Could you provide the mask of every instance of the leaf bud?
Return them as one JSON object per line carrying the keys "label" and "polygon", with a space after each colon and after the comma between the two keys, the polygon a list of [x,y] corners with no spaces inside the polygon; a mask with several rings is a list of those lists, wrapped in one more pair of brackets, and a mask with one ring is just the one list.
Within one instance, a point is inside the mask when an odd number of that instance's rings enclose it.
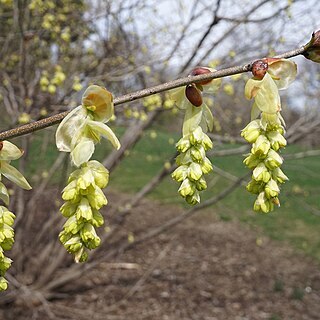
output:
{"label": "leaf bud", "polygon": [[320,30],[317,30],[319,31],[313,33],[310,41],[305,47],[306,51],[303,54],[305,57],[306,58],[313,61],[317,63],[320,63]]}

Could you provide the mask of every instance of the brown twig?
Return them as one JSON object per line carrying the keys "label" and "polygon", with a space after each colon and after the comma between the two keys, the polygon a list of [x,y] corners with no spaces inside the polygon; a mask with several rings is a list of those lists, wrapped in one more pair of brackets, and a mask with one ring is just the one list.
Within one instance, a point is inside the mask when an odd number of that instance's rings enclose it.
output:
{"label": "brown twig", "polygon": [[[251,71],[252,66],[252,62],[241,66],[236,66],[219,70],[214,72],[195,76],[188,76],[171,81],[155,86],[147,88],[115,98],[114,105],[119,105],[149,96],[155,94],[193,83],[195,83],[207,80],[215,79]],[[24,135],[56,124],[63,120],[63,118],[71,111],[66,111],[61,113],[18,127],[0,133],[0,141],[7,139]],[[299,48],[282,54],[277,56],[279,58],[289,58],[297,56],[301,54],[305,51],[305,45]]]}

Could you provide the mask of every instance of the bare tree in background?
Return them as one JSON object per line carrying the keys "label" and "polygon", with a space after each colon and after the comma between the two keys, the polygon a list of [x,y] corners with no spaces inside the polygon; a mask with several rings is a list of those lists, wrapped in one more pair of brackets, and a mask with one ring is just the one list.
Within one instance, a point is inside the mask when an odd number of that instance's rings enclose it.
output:
{"label": "bare tree in background", "polygon": [[[204,0],[182,1],[127,0],[121,1],[16,1],[0,7],[0,107],[3,111],[1,129],[12,127],[76,106],[82,89],[91,83],[102,84],[116,96],[188,74],[189,70],[198,65],[210,65],[216,68],[237,64],[247,60],[270,55],[296,45],[296,41],[304,40],[312,27],[312,14],[307,20],[302,18],[305,12],[311,13],[317,1],[261,1]],[[78,280],[82,275],[106,261],[112,261],[119,254],[171,228],[204,207],[216,203],[244,182],[245,177],[235,177],[224,171],[219,172],[232,180],[227,188],[195,209],[190,209],[160,226],[149,226],[139,233],[135,243],[129,243],[121,228],[134,207],[174,169],[174,147],[172,158],[167,160],[172,164],[162,169],[130,199],[112,204],[105,215],[110,217],[110,232],[103,234],[102,238],[109,248],[106,253],[104,244],[90,258],[90,262],[84,265],[74,265],[57,238],[61,222],[58,213],[60,190],[56,187],[63,184],[68,168],[68,162],[63,155],[57,156],[44,176],[34,168],[34,190],[31,195],[17,189],[15,199],[11,204],[12,210],[17,213],[16,241],[12,254],[14,264],[10,272],[10,290],[0,297],[1,304],[10,306],[7,317],[15,308],[17,316],[21,309],[30,316],[36,308],[41,308],[53,319],[56,313],[48,304],[49,300],[61,298],[78,289],[87,290],[95,284],[84,288]],[[144,130],[164,117],[171,119],[178,116],[163,108],[164,94],[150,106],[145,99],[117,108],[115,124],[124,126],[121,150],[105,156],[104,162],[111,171],[120,163],[123,157],[139,140]],[[237,134],[249,118],[250,108],[242,96],[245,77],[225,79],[222,93],[214,102],[214,114],[216,118],[216,129],[214,139],[225,142]],[[318,133],[320,120],[316,113],[303,110],[301,104],[311,100],[315,105],[319,99],[319,82],[315,71],[305,63],[299,77],[299,96],[304,95],[308,98],[293,101],[296,110],[286,110],[289,115],[288,139],[295,143],[310,134]],[[23,137],[17,142],[27,153],[19,165],[23,172],[34,160],[28,153],[32,145],[37,144],[39,157],[51,150],[54,144],[52,128],[39,134]],[[307,26],[305,34],[288,34],[288,30],[302,29]],[[66,312],[66,317],[81,319],[87,317],[86,313],[73,315]],[[244,154],[246,146],[228,152]],[[56,180],[55,188],[50,185],[50,181],[54,176]],[[232,134],[227,140],[224,133]],[[313,145],[319,142],[311,138]],[[222,152],[216,156],[227,154]]]}

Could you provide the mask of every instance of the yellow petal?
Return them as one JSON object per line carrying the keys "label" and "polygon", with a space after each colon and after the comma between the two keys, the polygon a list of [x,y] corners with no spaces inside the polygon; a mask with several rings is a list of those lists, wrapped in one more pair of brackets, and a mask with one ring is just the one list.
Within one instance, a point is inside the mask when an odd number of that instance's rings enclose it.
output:
{"label": "yellow petal", "polygon": [[92,112],[94,120],[104,122],[108,120],[113,116],[114,112],[113,97],[111,93],[106,89],[96,85],[90,85],[86,90],[83,95],[82,100],[82,105],[88,110]]}
{"label": "yellow petal", "polygon": [[285,89],[295,80],[297,73],[297,65],[293,62],[289,60],[285,59],[280,59],[273,61],[269,62],[268,71],[271,75],[275,77],[275,82],[279,90],[281,90]]}
{"label": "yellow petal", "polygon": [[87,162],[91,157],[93,153],[95,148],[94,146],[94,142],[90,140],[84,139],[78,143],[76,147],[72,150],[71,155],[71,159],[74,164],[78,167],[83,163]]}
{"label": "yellow petal", "polygon": [[281,109],[281,105],[280,98],[277,85],[276,85],[274,80],[272,78],[267,72],[261,82],[260,88],[257,92],[256,96],[255,97],[255,103],[259,109],[260,111],[273,114],[279,112]]}
{"label": "yellow petal", "polygon": [[8,141],[3,141],[2,143],[2,147],[0,151],[0,160],[5,160],[7,161],[19,159],[23,154],[23,151],[21,150],[16,146],[10,142]]}
{"label": "yellow petal", "polygon": [[78,107],[71,111],[64,119],[60,124],[56,132],[56,144],[59,151],[70,152],[71,150],[71,141],[73,137],[74,137],[76,133],[82,126],[84,122],[84,120],[86,116],[83,110],[82,106],[78,106]]}
{"label": "yellow petal", "polygon": [[1,164],[0,172],[8,179],[16,184],[22,188],[28,190],[33,189],[21,173],[15,168],[4,161],[2,161]]}

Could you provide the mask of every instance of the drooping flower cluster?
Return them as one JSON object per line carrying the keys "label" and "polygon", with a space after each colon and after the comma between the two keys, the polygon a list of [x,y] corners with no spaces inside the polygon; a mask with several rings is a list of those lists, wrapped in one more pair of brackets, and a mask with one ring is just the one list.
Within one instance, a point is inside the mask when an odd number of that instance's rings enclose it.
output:
{"label": "drooping flower cluster", "polygon": [[[25,189],[29,190],[32,188],[27,181],[19,171],[10,165],[10,161],[20,158],[23,154],[23,152],[13,144],[7,141],[0,142],[0,198],[7,207],[9,204],[9,194],[7,189],[2,182],[2,175],[16,184]],[[14,231],[13,226],[15,215],[4,206],[0,206],[0,291],[6,290],[8,285],[7,281],[4,277],[6,272],[9,268],[11,266],[12,260],[4,255],[4,251],[11,249],[14,242]]]}
{"label": "drooping flower cluster", "polygon": [[[178,167],[172,174],[172,178],[181,184],[178,191],[183,198],[190,204],[194,205],[200,202],[200,197],[199,192],[207,188],[207,184],[204,175],[208,173],[212,170],[212,165],[210,160],[206,156],[206,151],[212,148],[212,143],[206,132],[213,129],[213,117],[210,109],[203,101],[202,93],[214,93],[220,85],[220,80],[210,80],[199,83],[186,86],[188,87],[178,88],[173,91],[171,96],[179,108],[185,110],[182,133],[183,135],[176,145],[179,154],[176,160]],[[213,69],[201,67],[193,70],[191,75],[197,75],[214,71]]]}
{"label": "drooping flower cluster", "polygon": [[105,167],[97,161],[92,160],[83,164],[80,169],[75,170],[70,176],[68,180],[68,184],[63,191],[62,197],[65,202],[60,209],[62,215],[68,219],[63,226],[63,230],[59,235],[60,240],[64,245],[68,252],[74,254],[76,263],[86,261],[88,256],[86,248],[93,249],[99,246],[100,242],[100,238],[98,237],[94,228],[102,226],[104,221],[103,217],[99,211],[101,207],[107,204],[107,200],[101,189],[106,187],[108,183],[109,173]]}
{"label": "drooping flower cluster", "polygon": [[116,148],[119,149],[120,143],[110,128],[104,122],[108,121],[113,115],[113,108],[112,95],[105,89],[95,85],[89,87],[85,92],[82,99],[82,105],[75,109],[66,117],[57,130],[56,137],[57,148],[61,151],[70,152],[71,160],[74,165],[78,167],[75,171],[71,173],[68,180],[68,184],[63,191],[62,197],[65,202],[60,209],[62,215],[68,219],[64,225],[59,237],[68,252],[73,254],[76,262],[83,262],[87,260],[89,250],[99,247],[100,239],[96,233],[95,227],[100,227],[103,223],[104,219],[99,210],[108,203],[102,189],[107,186],[109,178],[109,172],[102,164],[95,160],[89,161],[94,151],[95,145],[103,137],[109,139]]}
{"label": "drooping flower cluster", "polygon": [[248,80],[245,89],[245,96],[249,99],[254,98],[254,102],[251,114],[252,121],[243,129],[241,134],[244,139],[253,145],[250,153],[244,160],[244,164],[249,168],[253,170],[251,181],[247,184],[247,190],[253,194],[257,194],[257,198],[254,204],[254,210],[267,213],[273,210],[275,205],[280,206],[279,196],[280,190],[279,184],[281,184],[288,180],[287,176],[283,172],[280,167],[284,161],[278,152],[281,148],[285,147],[287,143],[284,136],[285,130],[285,123],[280,113],[281,109],[281,104],[278,90],[285,89],[295,78],[297,72],[295,63],[282,59],[269,59],[271,58],[257,61],[253,65],[253,70],[254,78]]}

